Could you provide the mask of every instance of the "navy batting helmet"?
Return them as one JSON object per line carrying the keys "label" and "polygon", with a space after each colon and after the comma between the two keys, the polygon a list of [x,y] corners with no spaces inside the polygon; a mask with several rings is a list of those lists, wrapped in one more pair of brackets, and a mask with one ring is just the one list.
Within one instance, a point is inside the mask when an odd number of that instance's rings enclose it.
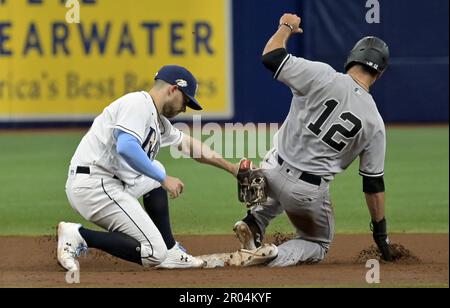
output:
{"label": "navy batting helmet", "polygon": [[387,68],[389,60],[390,55],[388,45],[382,40],[376,37],[369,36],[360,40],[351,51],[345,64],[345,71],[349,70],[353,64],[358,63],[368,66],[381,73]]}

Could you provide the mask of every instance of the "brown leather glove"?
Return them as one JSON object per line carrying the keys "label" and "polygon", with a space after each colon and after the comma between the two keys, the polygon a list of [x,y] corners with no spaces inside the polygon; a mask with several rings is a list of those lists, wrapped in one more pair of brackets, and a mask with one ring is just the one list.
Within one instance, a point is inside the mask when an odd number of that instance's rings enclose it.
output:
{"label": "brown leather glove", "polygon": [[238,195],[239,201],[244,203],[248,207],[259,205],[267,201],[267,182],[265,177],[261,169],[253,169],[253,165],[252,161],[245,158],[241,160],[237,176],[238,184]]}

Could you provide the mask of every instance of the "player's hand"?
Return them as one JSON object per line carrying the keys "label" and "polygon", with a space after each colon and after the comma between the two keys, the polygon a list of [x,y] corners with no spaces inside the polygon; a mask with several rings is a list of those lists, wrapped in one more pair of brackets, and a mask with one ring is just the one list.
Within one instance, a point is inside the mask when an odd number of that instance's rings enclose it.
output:
{"label": "player's hand", "polygon": [[297,14],[291,14],[287,13],[283,15],[280,20],[280,25],[285,23],[291,25],[293,28],[292,34],[299,33],[303,33],[303,29],[301,28],[300,27],[301,22],[301,18],[296,15]]}
{"label": "player's hand", "polygon": [[169,176],[168,175],[162,184],[162,187],[169,193],[170,197],[170,198],[174,199],[178,197],[182,194],[184,187],[184,186],[183,182],[179,179],[174,177]]}
{"label": "player's hand", "polygon": [[233,174],[236,178],[237,177],[240,169],[240,161],[239,163],[233,164]]}
{"label": "player's hand", "polygon": [[371,226],[373,234],[373,238],[379,249],[381,253],[382,257],[383,260],[388,261],[393,261],[393,255],[392,250],[390,246],[388,237],[387,232],[387,226],[386,219],[383,218],[381,221],[377,222],[373,220],[372,219]]}

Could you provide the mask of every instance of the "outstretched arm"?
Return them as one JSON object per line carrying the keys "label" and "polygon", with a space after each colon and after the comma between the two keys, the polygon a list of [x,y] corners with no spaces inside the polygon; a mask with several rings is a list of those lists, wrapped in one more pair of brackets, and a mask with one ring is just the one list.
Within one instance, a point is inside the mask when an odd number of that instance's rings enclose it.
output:
{"label": "outstretched arm", "polygon": [[184,154],[189,156],[198,162],[216,167],[226,171],[236,176],[238,171],[239,165],[231,163],[225,159],[218,153],[212,150],[211,148],[200,141],[186,134],[184,134],[182,142],[179,147],[179,150],[183,152]]}

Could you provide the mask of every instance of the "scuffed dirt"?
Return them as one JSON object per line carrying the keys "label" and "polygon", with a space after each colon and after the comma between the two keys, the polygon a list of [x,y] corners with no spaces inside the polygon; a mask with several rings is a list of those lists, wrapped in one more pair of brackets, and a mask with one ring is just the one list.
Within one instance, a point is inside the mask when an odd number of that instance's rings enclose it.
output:
{"label": "scuffed dirt", "polygon": [[[393,258],[393,263],[413,264],[417,264],[421,263],[420,259],[416,256],[408,249],[401,244],[392,243],[391,246]],[[385,263],[381,257],[381,253],[378,248],[374,244],[368,248],[362,250],[359,254],[356,259],[356,263],[363,263],[365,264],[367,260],[371,259],[375,259],[381,262]]]}
{"label": "scuffed dirt", "polygon": [[[140,266],[119,260],[94,249],[90,249],[88,255],[80,258],[81,273],[79,287],[188,287],[192,288],[215,287],[280,287],[325,286],[335,287],[350,286],[361,287],[368,286],[365,280],[367,269],[364,264],[367,259],[379,258],[379,254],[373,245],[370,233],[363,235],[337,235],[325,260],[317,265],[304,265],[287,268],[270,268],[263,266],[248,268],[238,268],[234,267],[213,269],[179,270],[157,270],[153,269],[143,270]],[[398,251],[399,257],[396,262],[380,264],[381,278],[381,286],[449,286],[449,234],[434,235],[430,234],[426,235],[394,234],[389,237]],[[0,237],[0,287],[74,287],[65,282],[65,273],[56,263],[56,239],[52,237]],[[178,240],[194,255],[230,252],[240,249],[239,242],[231,235],[210,235],[206,236],[176,236]],[[265,242],[276,242],[280,244],[293,236],[278,234],[267,238]]]}

